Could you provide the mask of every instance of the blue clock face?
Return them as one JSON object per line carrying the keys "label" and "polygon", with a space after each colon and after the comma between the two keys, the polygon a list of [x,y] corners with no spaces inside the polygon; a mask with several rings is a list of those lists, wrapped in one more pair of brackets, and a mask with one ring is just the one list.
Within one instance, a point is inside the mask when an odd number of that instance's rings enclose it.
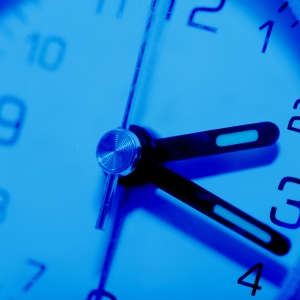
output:
{"label": "blue clock face", "polygon": [[[300,182],[299,159],[300,135],[300,48],[300,1],[188,0],[165,0],[75,1],[1,1],[0,43],[0,237],[3,242],[0,251],[0,298],[5,300],[40,299],[248,299],[297,299],[299,286],[300,243],[298,238],[300,223]],[[133,159],[129,159],[135,169],[131,174],[114,172],[106,176],[99,167],[95,155],[96,147],[99,162],[99,145],[105,144],[104,159],[108,154],[105,132],[118,133],[124,129],[114,130],[120,125],[131,131],[125,136],[131,142],[139,144]],[[115,185],[119,176],[119,184],[103,222],[98,217],[107,177],[114,177]],[[106,227],[105,232],[94,228],[98,216],[97,227]],[[123,117],[127,101],[130,112]]]}

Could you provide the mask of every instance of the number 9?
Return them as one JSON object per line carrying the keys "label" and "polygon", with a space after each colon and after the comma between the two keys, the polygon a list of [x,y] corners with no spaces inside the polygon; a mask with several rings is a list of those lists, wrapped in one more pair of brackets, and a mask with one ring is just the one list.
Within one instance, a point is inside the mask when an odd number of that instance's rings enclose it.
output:
{"label": "number 9", "polygon": [[7,192],[3,190],[0,189],[0,222],[1,224],[4,220],[6,215],[6,211],[9,201],[9,197]]}
{"label": "number 9", "polygon": [[4,96],[0,98],[0,144],[8,146],[14,144],[18,139],[25,115],[25,106],[23,102],[17,98],[10,96]]}

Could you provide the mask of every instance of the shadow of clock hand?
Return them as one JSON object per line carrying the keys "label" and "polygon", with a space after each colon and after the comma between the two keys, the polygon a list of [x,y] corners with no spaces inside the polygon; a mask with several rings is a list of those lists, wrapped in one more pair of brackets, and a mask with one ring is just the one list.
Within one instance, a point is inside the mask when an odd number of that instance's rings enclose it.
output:
{"label": "shadow of clock hand", "polygon": [[[231,260],[243,266],[247,269],[251,266],[259,262],[263,263],[266,266],[261,276],[279,287],[282,284],[287,274],[287,270],[284,266],[250,245],[231,235],[219,226],[215,226],[201,217],[196,215],[190,208],[182,209],[181,204],[176,203],[177,199],[166,199],[156,194],[155,191],[157,188],[151,185],[147,185],[136,189],[132,192],[130,197],[127,197],[127,203],[124,208],[126,212],[125,222],[130,221],[130,213],[140,208],[148,212],[157,218],[170,225],[175,229],[199,243],[203,243],[214,251],[216,251]],[[188,222],[182,222],[182,220],[188,220]],[[142,234],[142,228],[139,232]],[[125,239],[127,234],[125,230]]]}

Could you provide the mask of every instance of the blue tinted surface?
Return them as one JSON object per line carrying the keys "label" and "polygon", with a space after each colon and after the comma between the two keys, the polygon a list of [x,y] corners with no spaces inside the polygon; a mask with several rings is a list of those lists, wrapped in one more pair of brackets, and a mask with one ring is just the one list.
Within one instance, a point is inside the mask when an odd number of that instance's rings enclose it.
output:
{"label": "blue tinted surface", "polygon": [[[282,258],[275,257],[226,230],[217,224],[187,208],[152,187],[142,187],[131,195],[131,205],[138,208],[126,218],[108,280],[108,287],[119,298],[172,299],[198,299],[200,295],[205,299],[251,299],[251,289],[237,284],[237,279],[259,262],[264,264],[261,281],[262,291],[257,291],[256,297],[262,299],[275,299],[279,293],[291,266],[295,263],[298,251],[297,232],[288,231],[273,224],[269,215],[272,206],[280,206],[281,218],[287,220],[297,218],[298,210],[286,206],[286,197],[297,197],[299,191],[295,190],[288,195],[280,194],[277,188],[282,177],[289,173],[299,176],[296,165],[299,140],[287,130],[287,122],[293,113],[292,108],[299,95],[299,63],[298,56],[299,44],[295,43],[298,32],[284,30],[294,17],[290,14],[279,17],[277,10],[281,3],[251,5],[245,2],[237,3],[228,1],[220,14],[199,13],[194,21],[218,28],[216,35],[184,26],[193,6],[192,4],[176,2],[175,9],[165,30],[159,56],[155,57],[152,75],[143,80],[143,88],[140,92],[135,117],[136,123],[153,129],[162,137],[171,136],[262,121],[273,121],[280,129],[280,137],[277,144],[272,147],[166,164],[171,168],[187,178],[194,180],[200,185],[291,238],[293,247],[290,254]],[[258,30],[270,17],[275,23],[266,51],[262,53],[266,32]],[[255,276],[248,278],[249,282],[254,282]],[[213,5],[207,2],[202,4],[208,6]],[[194,8],[199,5],[194,0]],[[117,284],[122,281],[122,288]]]}
{"label": "blue tinted surface", "polygon": [[[300,248],[298,227],[293,230],[275,225],[270,218],[271,207],[277,207],[276,218],[287,223],[296,223],[300,210],[286,203],[287,199],[299,200],[299,185],[287,184],[284,190],[278,190],[279,182],[286,176],[300,178],[298,159],[300,132],[287,129],[289,121],[300,110],[292,107],[300,97],[299,26],[291,27],[297,19],[288,8],[279,14],[282,1],[226,1],[223,8],[215,12],[199,9],[193,19],[194,23],[216,28],[216,33],[186,25],[193,10],[201,7],[218,8],[220,0],[160,1],[137,86],[135,103],[131,122],[150,129],[161,137],[166,137],[259,122],[271,121],[280,128],[279,141],[270,147],[167,163],[166,166],[287,236],[293,242],[289,255],[281,257],[272,254],[148,184],[119,192],[112,211],[114,217],[118,200],[121,204],[115,218],[118,229],[111,240],[112,217],[106,232],[94,230],[102,194],[104,178],[95,158],[96,144],[105,132],[120,126],[133,77],[151,1],[130,0],[110,1],[62,1],[1,1],[0,44],[0,98],[13,97],[20,100],[21,106],[10,106],[0,113],[0,138],[9,139],[17,131],[18,137],[9,145],[0,144],[0,238],[3,242],[0,248],[0,300],[87,299],[94,300],[103,265],[107,265],[102,283],[108,294],[103,299],[113,299],[113,294],[118,300],[151,299],[252,299],[251,288],[236,284],[239,278],[259,262],[264,265],[255,300],[290,299],[282,295],[284,289],[294,292],[286,281],[287,276],[292,276],[297,265]],[[258,29],[269,20],[275,21],[266,50],[262,52],[268,28]],[[112,242],[111,263],[106,261],[106,247]],[[17,11],[27,17],[21,22],[16,15]],[[25,108],[23,119],[18,114],[23,104]],[[255,273],[245,280],[254,283]]]}

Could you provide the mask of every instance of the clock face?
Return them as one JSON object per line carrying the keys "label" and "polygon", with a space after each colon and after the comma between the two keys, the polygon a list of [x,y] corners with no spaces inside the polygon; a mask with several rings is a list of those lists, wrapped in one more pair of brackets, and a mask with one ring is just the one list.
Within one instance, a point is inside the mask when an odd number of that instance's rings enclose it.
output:
{"label": "clock face", "polygon": [[[96,299],[98,284],[105,290],[101,299],[229,299],[295,299],[299,285],[298,270],[300,261],[299,222],[300,181],[299,160],[300,132],[300,84],[299,2],[229,0],[147,1],[131,0],[113,1],[38,1],[4,1],[0,5],[0,151],[0,237],[3,242],[0,251],[0,299]],[[291,247],[287,254],[279,256],[250,241],[150,184],[127,188],[119,187],[113,202],[107,230],[103,232],[94,229],[100,204],[105,178],[94,157],[98,141],[106,132],[120,126],[143,40],[146,35],[147,42],[136,88],[130,122],[147,129],[157,137],[162,138],[262,122],[273,122],[279,129],[280,135],[276,144],[266,147],[164,163],[167,167],[277,231],[291,241]],[[148,30],[150,9],[155,12]]]}

